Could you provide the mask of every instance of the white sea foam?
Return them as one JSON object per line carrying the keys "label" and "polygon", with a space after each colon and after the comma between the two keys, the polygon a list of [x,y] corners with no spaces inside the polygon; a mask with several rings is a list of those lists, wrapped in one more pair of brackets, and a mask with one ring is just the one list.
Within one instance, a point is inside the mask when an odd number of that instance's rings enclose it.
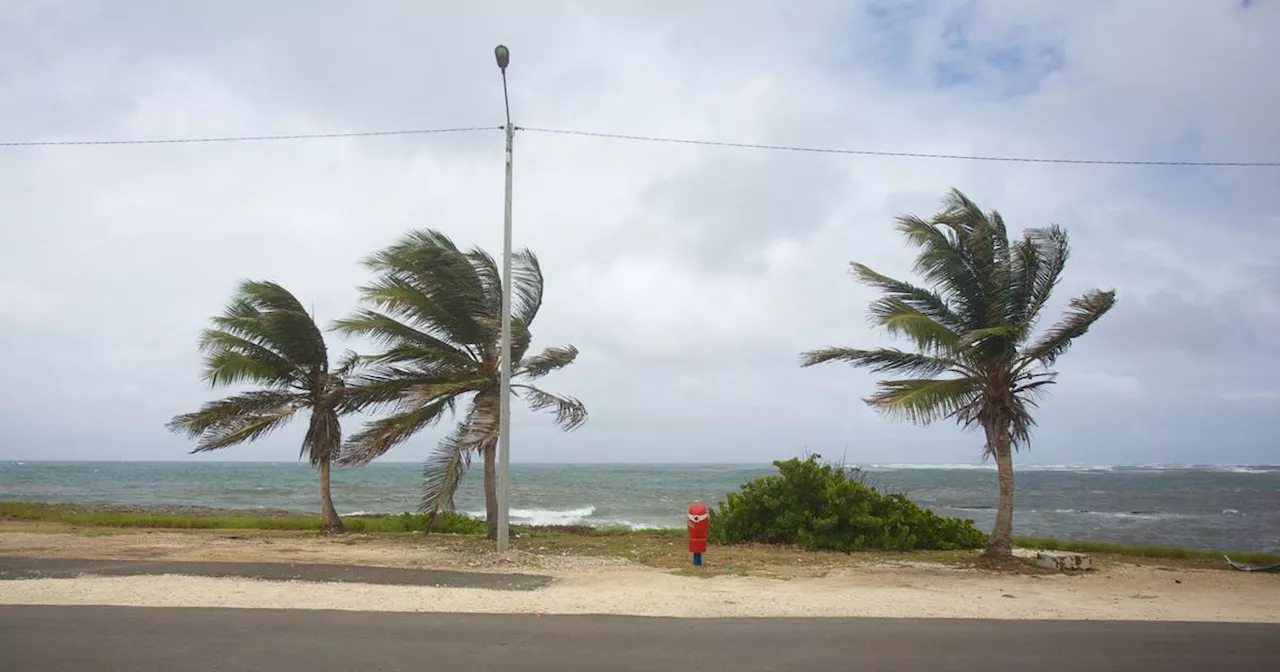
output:
{"label": "white sea foam", "polygon": [[581,524],[584,520],[592,515],[596,510],[593,505],[581,508],[562,510],[532,509],[510,509],[510,517],[513,522],[535,525],[554,525]]}
{"label": "white sea foam", "polygon": [[649,530],[678,529],[678,526],[670,525],[662,525],[646,523],[639,523],[623,520],[618,520],[614,521],[599,521],[598,526],[607,527],[613,526],[620,527],[624,527],[631,530]]}
{"label": "white sea foam", "polygon": [[1127,520],[1171,520],[1192,518],[1197,516],[1178,513],[1137,511],[1129,512],[1114,512],[1062,509],[1054,512],[1061,513],[1072,513],[1080,515]]}
{"label": "white sea foam", "polygon": [[886,471],[909,470],[995,470],[995,464],[879,464],[853,465],[865,471]]}
{"label": "white sea foam", "polygon": [[[996,465],[992,462],[986,463],[918,464],[877,464],[857,465],[861,470],[874,472],[879,471],[940,470],[971,471],[996,471]],[[1121,467],[1117,465],[1057,464],[1020,464],[1015,467],[1019,471],[1083,472],[1112,472]]]}
{"label": "white sea foam", "polygon": [[[530,525],[573,525],[588,524],[586,519],[594,514],[596,509],[593,505],[580,508],[560,510],[546,509],[525,509],[513,508],[509,510],[509,519],[512,523]],[[466,511],[466,515],[482,519],[485,515],[485,511]],[[594,521],[590,524],[598,524],[603,521]]]}
{"label": "white sea foam", "polygon": [[[1121,471],[1151,471],[1158,472],[1178,470],[1194,470],[1244,474],[1267,474],[1280,472],[1280,465],[1219,465],[1197,464],[1034,464],[1020,463],[1015,466],[1016,470],[1022,472],[1056,472],[1079,473],[1100,472],[1109,473]],[[902,463],[853,465],[867,472],[925,470],[990,471],[997,469],[993,461],[983,463],[954,463],[932,464]]]}
{"label": "white sea foam", "polygon": [[1216,471],[1220,471],[1228,473],[1241,474],[1264,474],[1273,473],[1280,470],[1280,468],[1274,467],[1231,466],[1223,466],[1213,469]]}

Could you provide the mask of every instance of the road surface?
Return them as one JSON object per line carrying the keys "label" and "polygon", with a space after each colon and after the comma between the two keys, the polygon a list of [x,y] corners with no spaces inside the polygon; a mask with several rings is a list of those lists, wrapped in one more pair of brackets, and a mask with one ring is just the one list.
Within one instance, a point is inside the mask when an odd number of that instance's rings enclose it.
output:
{"label": "road surface", "polygon": [[0,556],[0,580],[51,578],[72,578],[84,575],[115,576],[174,575],[214,577],[231,577],[278,581],[299,581],[477,588],[496,590],[533,590],[550,585],[551,577],[537,575],[489,573],[326,564],[119,560],[35,558]]}
{"label": "road surface", "polygon": [[34,672],[71,670],[196,672],[265,670],[289,672],[428,670],[626,671],[891,670],[902,672],[933,671],[1049,670],[1130,671],[1280,670],[1280,625],[1125,622],[1007,621],[872,619],[666,619],[636,617],[432,614],[245,609],[0,606],[0,658],[4,670]]}

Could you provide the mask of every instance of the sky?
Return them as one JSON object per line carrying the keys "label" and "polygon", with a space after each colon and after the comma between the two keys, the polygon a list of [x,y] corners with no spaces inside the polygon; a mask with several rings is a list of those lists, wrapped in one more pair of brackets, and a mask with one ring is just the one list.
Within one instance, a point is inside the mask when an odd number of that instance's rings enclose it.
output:
{"label": "sky", "polygon": [[[801,370],[798,353],[820,347],[891,344],[865,320],[872,291],[849,279],[850,261],[909,279],[913,254],[892,226],[897,214],[931,215],[952,186],[1005,217],[1012,231],[1058,223],[1071,233],[1073,256],[1044,323],[1089,288],[1117,289],[1119,305],[1063,357],[1023,463],[1275,463],[1280,400],[1280,219],[1273,196],[1280,169],[1059,165],[818,154],[613,140],[523,131],[515,139],[514,241],[541,256],[547,296],[533,330],[536,347],[572,343],[582,351],[576,364],[545,379],[545,388],[581,397],[592,415],[585,427],[565,435],[547,417],[516,408],[511,455],[515,462],[762,462],[808,451],[865,463],[970,463],[980,460],[982,439],[947,422],[923,428],[884,419],[862,403],[876,376],[839,364]],[[1280,2],[1264,0],[733,2],[413,2],[0,0],[0,141],[171,138],[498,126],[505,120],[493,45],[509,45],[511,113],[520,126],[739,142],[950,154],[1130,160],[1280,161]],[[192,442],[164,430],[165,421],[217,396],[202,379],[196,336],[244,278],[275,280],[294,291],[325,324],[358,306],[357,287],[371,278],[360,259],[416,228],[438,228],[463,245],[502,250],[503,133],[489,132],[290,141],[132,146],[0,147],[0,460],[287,460],[296,459],[303,423],[254,444],[191,457]],[[449,426],[445,423],[390,452],[385,461],[420,461]],[[358,346],[331,334],[330,350]]]}

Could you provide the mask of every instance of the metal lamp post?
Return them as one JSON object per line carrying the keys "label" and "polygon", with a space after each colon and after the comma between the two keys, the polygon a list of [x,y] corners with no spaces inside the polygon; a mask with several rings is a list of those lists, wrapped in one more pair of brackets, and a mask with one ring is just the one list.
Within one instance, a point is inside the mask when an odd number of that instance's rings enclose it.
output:
{"label": "metal lamp post", "polygon": [[507,553],[509,542],[509,485],[511,381],[512,357],[511,303],[512,299],[512,197],[514,128],[511,119],[505,72],[510,60],[510,52],[506,46],[498,45],[495,49],[495,56],[502,75],[504,103],[506,114],[505,185],[501,333],[500,413],[497,476],[497,490],[498,512],[496,550],[500,553]]}

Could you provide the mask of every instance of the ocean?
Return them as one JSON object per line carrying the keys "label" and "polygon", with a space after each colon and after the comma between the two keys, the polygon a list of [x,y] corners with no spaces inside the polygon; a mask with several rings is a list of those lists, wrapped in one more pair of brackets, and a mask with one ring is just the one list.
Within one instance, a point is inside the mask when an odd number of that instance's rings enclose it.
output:
{"label": "ocean", "polygon": [[[1018,466],[1015,534],[1218,550],[1280,552],[1280,466],[1044,466]],[[237,509],[274,508],[301,511],[318,511],[316,472],[301,463],[149,462],[7,462],[0,462],[0,501],[97,502],[149,505],[196,505]],[[768,465],[512,464],[512,522],[536,524],[622,525],[634,528],[682,526],[686,505],[692,501],[714,502],[749,479],[775,471]],[[997,475],[990,465],[868,465],[863,467],[868,483],[885,491],[899,492],[942,515],[971,518],[984,530],[993,525]],[[362,468],[334,470],[333,497],[340,514],[393,513],[416,510],[420,467],[410,463],[376,463]],[[459,510],[479,514],[484,509],[479,468],[471,470],[456,499]]]}

